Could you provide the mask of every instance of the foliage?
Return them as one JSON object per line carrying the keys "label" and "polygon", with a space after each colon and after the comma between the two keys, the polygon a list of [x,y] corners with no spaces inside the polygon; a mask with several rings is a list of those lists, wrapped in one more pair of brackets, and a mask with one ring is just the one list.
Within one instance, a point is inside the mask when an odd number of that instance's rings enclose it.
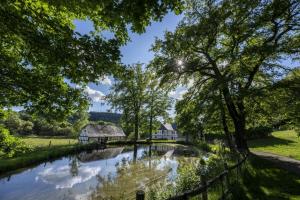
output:
{"label": "foliage", "polygon": [[88,115],[86,111],[77,112],[67,121],[57,121],[53,120],[49,121],[41,116],[39,117],[33,116],[24,111],[16,112],[9,110],[5,111],[6,117],[0,120],[0,123],[6,127],[10,132],[11,134],[20,136],[29,135],[52,136],[67,136],[76,137],[80,130],[84,126],[88,123]]}
{"label": "foliage", "polygon": [[27,135],[31,133],[32,133],[33,126],[34,126],[32,122],[28,120],[21,119],[20,115],[17,113],[12,111],[8,111],[7,114],[7,118],[6,116],[5,120],[2,120],[5,127],[7,127],[12,134]]}
{"label": "foliage", "polygon": [[[246,1],[236,0],[230,1],[208,0],[202,1],[190,0],[187,6],[186,16],[174,32],[166,32],[164,40],[158,39],[153,47],[156,57],[153,61],[153,67],[162,78],[162,82],[174,84],[191,82],[189,99],[193,98],[193,94],[198,94],[203,88],[208,86],[208,94],[221,92],[226,110],[234,127],[236,144],[239,149],[247,149],[247,144],[245,138],[246,122],[247,116],[246,103],[250,97],[258,94],[264,88],[275,83],[286,75],[289,66],[284,66],[282,59],[288,57],[297,59],[299,55],[299,42],[300,29],[298,25],[300,21],[300,2],[295,0],[285,1]],[[208,102],[204,97],[204,103]]]}
{"label": "foliage", "polygon": [[[122,68],[119,64],[120,60],[120,52],[119,47],[129,40],[127,31],[129,27],[134,32],[141,33],[145,31],[145,27],[150,24],[151,20],[160,20],[170,10],[180,13],[183,4],[180,0],[146,1],[113,1],[109,0],[99,1],[63,1],[59,0],[49,1],[40,0],[34,1],[13,1],[5,0],[0,2],[0,21],[1,27],[0,36],[0,77],[1,81],[0,88],[0,107],[23,106],[33,112],[37,113],[45,118],[64,119],[79,110],[88,107],[87,96],[83,94],[83,89],[88,82],[98,82],[99,78],[108,74],[118,75]],[[87,35],[82,35],[76,32],[74,21],[82,20],[92,22],[95,30]],[[101,34],[104,30],[112,32],[115,36],[108,40]],[[68,82],[75,83],[78,87],[72,87]]]}
{"label": "foliage", "polygon": [[11,157],[15,156],[19,154],[30,152],[32,150],[31,147],[30,147],[21,141],[17,138],[10,135],[9,131],[2,126],[0,126],[0,149],[4,154],[5,157]]}
{"label": "foliage", "polygon": [[[147,199],[167,199],[171,196],[178,194],[183,193],[189,190],[191,190],[197,187],[201,184],[201,175],[203,175],[208,179],[213,178],[224,170],[223,159],[219,155],[215,154],[209,154],[208,156],[203,158],[198,162],[188,163],[183,164],[185,165],[180,165],[177,178],[174,183],[170,184],[164,183],[158,183],[151,187],[147,193]],[[164,185],[164,187],[161,186]]]}
{"label": "foliage", "polygon": [[169,96],[169,89],[163,87],[159,85],[159,82],[155,76],[155,74],[150,72],[149,74],[149,78],[150,80],[148,85],[146,89],[146,94],[145,111],[144,115],[148,123],[146,123],[147,128],[146,129],[150,136],[149,138],[151,139],[153,130],[157,130],[160,123],[158,121],[158,117],[160,117],[167,121],[169,117],[168,111],[169,111],[171,107],[172,101]]}
{"label": "foliage", "polygon": [[201,140],[197,140],[194,145],[198,148],[206,152],[208,152],[212,151],[212,149],[210,145],[206,142]]}
{"label": "foliage", "polygon": [[128,136],[132,132],[134,132],[136,141],[140,137],[140,133],[152,132],[152,128],[155,128],[155,123],[158,117],[166,117],[167,113],[167,110],[170,106],[170,100],[168,96],[168,91],[165,91],[161,88],[159,88],[158,83],[154,78],[154,75],[148,70],[144,70],[142,64],[135,64],[131,66],[128,66],[123,76],[117,79],[111,90],[111,91],[107,98],[113,108],[119,111],[123,112],[121,119],[123,128]]}
{"label": "foliage", "polygon": [[142,64],[134,64],[136,65],[129,66],[123,76],[116,80],[109,95],[107,97],[113,108],[123,112],[122,119],[124,125],[123,126],[128,135],[129,134],[128,130],[133,127],[135,135],[135,141],[140,137],[140,129],[142,121],[142,112],[143,106],[146,101],[146,88],[149,82],[149,77],[144,71],[143,73]]}

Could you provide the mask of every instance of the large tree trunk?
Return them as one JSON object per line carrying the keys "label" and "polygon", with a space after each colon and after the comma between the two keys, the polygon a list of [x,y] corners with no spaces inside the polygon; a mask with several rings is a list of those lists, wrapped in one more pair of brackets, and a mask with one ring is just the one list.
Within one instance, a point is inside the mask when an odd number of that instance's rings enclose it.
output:
{"label": "large tree trunk", "polygon": [[219,94],[220,102],[219,100],[219,105],[221,112],[221,117],[223,129],[225,134],[228,145],[230,149],[230,150],[234,150],[234,146],[232,142],[232,137],[229,131],[227,124],[227,119],[223,103],[222,94],[221,90]]}
{"label": "large tree trunk", "polygon": [[240,101],[238,106],[240,110],[240,113],[238,112],[236,107],[231,96],[230,95],[229,89],[225,87],[223,87],[222,91],[227,108],[229,112],[229,114],[233,121],[235,129],[235,134],[234,134],[236,146],[239,151],[248,151],[248,147],[247,142],[245,136],[246,131],[245,128],[245,116],[243,108],[243,104],[242,101]]}
{"label": "large tree trunk", "polygon": [[235,139],[238,150],[243,151],[248,151],[248,147],[245,135],[246,134],[245,125],[244,119],[240,119],[243,121],[234,122],[235,130]]}

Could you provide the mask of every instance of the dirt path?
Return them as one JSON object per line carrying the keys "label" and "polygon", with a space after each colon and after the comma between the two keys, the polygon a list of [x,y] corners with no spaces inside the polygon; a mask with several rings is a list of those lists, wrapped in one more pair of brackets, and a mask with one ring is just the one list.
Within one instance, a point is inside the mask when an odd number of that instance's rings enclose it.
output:
{"label": "dirt path", "polygon": [[293,159],[288,157],[282,156],[279,155],[266,152],[258,151],[251,151],[251,153],[265,159],[270,161],[277,165],[278,167],[283,168],[289,171],[296,173],[300,175],[300,161],[298,160]]}

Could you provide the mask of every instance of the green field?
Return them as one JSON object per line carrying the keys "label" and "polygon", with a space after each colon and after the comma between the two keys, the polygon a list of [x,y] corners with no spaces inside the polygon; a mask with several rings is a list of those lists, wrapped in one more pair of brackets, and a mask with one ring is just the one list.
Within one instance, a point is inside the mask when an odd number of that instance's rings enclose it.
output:
{"label": "green field", "polygon": [[38,137],[33,136],[29,137],[24,137],[20,139],[25,142],[27,144],[35,148],[48,148],[51,140],[51,144],[50,146],[62,146],[71,144],[75,144],[79,142],[78,141],[77,139],[72,139],[60,137]]}
{"label": "green field", "polygon": [[243,177],[242,181],[234,186],[233,195],[232,199],[250,200],[254,199],[263,200],[289,200],[287,199],[296,200],[300,200],[300,176],[282,169],[280,169],[275,166],[270,162],[253,155],[251,155],[248,159],[246,168],[243,173]]}
{"label": "green field", "polygon": [[276,154],[293,158],[299,160],[300,160],[300,138],[295,131],[291,130],[287,130],[289,131],[279,131],[273,132],[271,136],[267,138],[252,140],[248,141],[248,144],[251,150],[267,152]]}

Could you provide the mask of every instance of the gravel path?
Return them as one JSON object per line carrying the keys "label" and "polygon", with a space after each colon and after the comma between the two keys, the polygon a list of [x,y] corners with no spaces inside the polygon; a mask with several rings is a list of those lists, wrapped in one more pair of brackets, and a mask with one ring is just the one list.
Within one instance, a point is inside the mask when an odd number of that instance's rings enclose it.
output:
{"label": "gravel path", "polygon": [[259,151],[251,151],[251,153],[265,159],[270,161],[277,165],[279,167],[295,173],[296,173],[300,175],[300,161],[287,157],[271,153]]}

